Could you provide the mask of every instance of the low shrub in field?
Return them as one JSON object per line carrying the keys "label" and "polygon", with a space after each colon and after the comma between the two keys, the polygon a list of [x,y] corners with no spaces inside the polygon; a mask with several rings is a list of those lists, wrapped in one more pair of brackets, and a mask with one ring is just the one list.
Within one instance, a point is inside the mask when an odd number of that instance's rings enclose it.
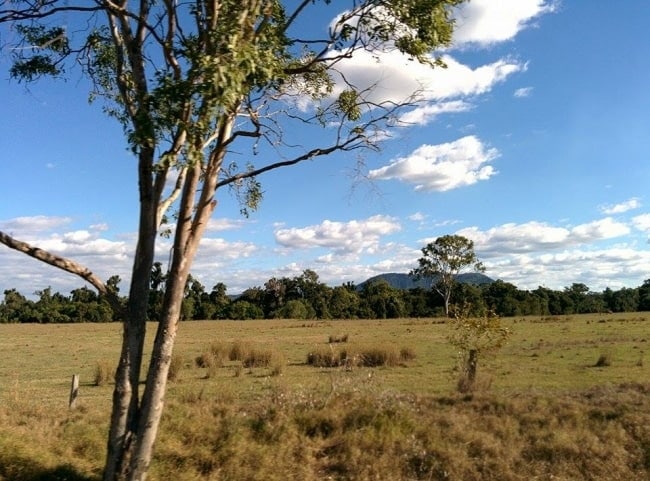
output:
{"label": "low shrub in field", "polygon": [[349,338],[348,334],[343,334],[345,335],[330,335],[329,338],[329,343],[347,343]]}
{"label": "low shrub in field", "polygon": [[93,382],[94,386],[102,386],[114,381],[114,377],[115,369],[111,363],[107,361],[103,360],[97,362],[95,368]]}
{"label": "low shrub in field", "polygon": [[356,367],[360,366],[367,367],[396,366],[404,362],[412,360],[416,357],[413,349],[405,347],[398,351],[395,347],[376,346],[351,349],[343,349],[336,351],[332,348],[318,348],[308,353],[307,358],[307,364],[316,367],[338,367],[342,366],[351,367]]}
{"label": "low shrub in field", "polygon": [[274,353],[270,350],[266,349],[251,348],[245,354],[241,360],[242,364],[245,368],[264,367],[268,367],[270,364]]}
{"label": "low shrub in field", "polygon": [[404,347],[400,349],[400,360],[403,361],[411,361],[415,359],[417,357],[415,352],[412,348],[408,347]]}
{"label": "low shrub in field", "polygon": [[594,365],[594,367],[607,367],[611,365],[611,358],[612,357],[607,354],[603,353],[599,357]]}
{"label": "low shrub in field", "polygon": [[182,355],[174,352],[171,359],[168,374],[168,380],[173,382],[179,379],[180,373],[184,365],[184,359]]}
{"label": "low shrub in field", "polygon": [[232,343],[229,350],[228,357],[230,361],[243,361],[248,355],[252,348],[251,344],[249,343],[237,340]]}
{"label": "low shrub in field", "polygon": [[372,347],[361,350],[358,356],[359,360],[359,364],[365,367],[394,366],[399,364],[400,359],[398,351],[393,347]]}
{"label": "low shrub in field", "polygon": [[307,364],[316,367],[337,367],[343,364],[344,357],[341,352],[337,353],[332,349],[328,348],[319,348],[311,351],[307,354]]}

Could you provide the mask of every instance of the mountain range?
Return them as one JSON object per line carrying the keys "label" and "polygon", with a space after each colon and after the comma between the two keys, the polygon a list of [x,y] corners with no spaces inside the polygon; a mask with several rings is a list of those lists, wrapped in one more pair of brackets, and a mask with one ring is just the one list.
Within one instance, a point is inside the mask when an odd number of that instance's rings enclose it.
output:
{"label": "mountain range", "polygon": [[[416,280],[408,274],[400,273],[385,273],[370,278],[358,285],[357,289],[361,290],[367,284],[381,280],[385,281],[394,288],[407,290],[418,287],[428,289],[432,286],[432,278],[423,278]],[[455,276],[456,282],[477,285],[486,284],[494,282],[492,278],[480,273],[463,273]]]}

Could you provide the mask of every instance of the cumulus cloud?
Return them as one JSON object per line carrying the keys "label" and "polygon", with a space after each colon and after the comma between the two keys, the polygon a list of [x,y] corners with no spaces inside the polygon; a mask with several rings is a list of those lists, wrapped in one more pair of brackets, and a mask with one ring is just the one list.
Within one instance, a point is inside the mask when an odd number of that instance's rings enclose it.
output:
{"label": "cumulus cloud", "polygon": [[[468,110],[472,105],[459,101],[459,98],[475,96],[489,92],[496,84],[502,82],[513,73],[525,70],[526,65],[511,59],[501,59],[492,63],[473,68],[459,62],[448,54],[442,57],[448,68],[436,68],[406,59],[401,53],[395,51],[383,52],[358,51],[352,58],[344,59],[337,63],[337,68],[342,74],[338,81],[338,86],[334,93],[339,92],[351,84],[367,101],[379,104],[385,102],[402,103],[411,99],[414,94],[421,102],[442,101],[450,101],[437,107],[425,104],[422,108],[429,109],[429,117],[436,114]],[[411,113],[412,118],[419,115]]]}
{"label": "cumulus cloud", "polygon": [[521,224],[508,223],[483,231],[476,227],[470,227],[459,230],[457,234],[462,235],[474,241],[477,252],[487,256],[540,252],[619,237],[627,234],[631,231],[626,224],[614,220],[610,217],[571,227],[559,227],[540,222],[533,221]]}
{"label": "cumulus cloud", "polygon": [[434,191],[442,192],[457,188],[474,184],[479,181],[486,180],[497,173],[491,165],[485,165],[500,156],[495,148],[487,148],[476,136],[467,136],[452,142],[435,145],[422,145],[408,156],[395,159],[389,165],[370,171],[368,176],[372,179],[383,180],[396,179],[415,185],[415,190]]}
{"label": "cumulus cloud", "polygon": [[401,227],[398,221],[392,217],[377,215],[364,220],[354,220],[347,222],[340,222],[325,220],[321,224],[300,228],[279,229],[275,231],[275,239],[282,247],[297,249],[305,249],[317,247],[329,248],[339,253],[351,253],[372,252],[378,249],[380,237],[399,231]]}
{"label": "cumulus cloud", "polygon": [[601,212],[607,215],[620,214],[641,207],[641,201],[637,198],[631,198],[626,201],[616,204],[610,205],[606,205],[601,207]]}
{"label": "cumulus cloud", "polygon": [[418,108],[416,108],[406,113],[399,118],[399,123],[402,124],[425,125],[429,123],[439,115],[447,113],[454,113],[465,112],[473,108],[472,104],[461,100],[437,103],[428,103]]}
{"label": "cumulus cloud", "polygon": [[0,230],[17,237],[49,231],[53,229],[67,225],[71,223],[72,219],[68,217],[39,215],[37,216],[28,216],[18,217],[2,221],[0,221]]}
{"label": "cumulus cloud", "polygon": [[492,0],[472,0],[461,5],[455,15],[456,25],[454,33],[454,46],[462,46],[468,44],[487,46],[512,39],[522,30],[531,24],[534,19],[544,14],[554,11],[557,3],[543,0],[500,0],[496,2]]}
{"label": "cumulus cloud", "polygon": [[522,289],[534,289],[540,285],[554,289],[561,289],[575,282],[583,282],[593,291],[601,291],[608,287],[618,289],[640,284],[640,279],[647,278],[647,267],[650,263],[650,251],[642,251],[624,247],[622,248],[594,249],[567,249],[552,253],[534,254],[514,254],[486,261],[487,274],[495,278],[500,278],[516,285]]}

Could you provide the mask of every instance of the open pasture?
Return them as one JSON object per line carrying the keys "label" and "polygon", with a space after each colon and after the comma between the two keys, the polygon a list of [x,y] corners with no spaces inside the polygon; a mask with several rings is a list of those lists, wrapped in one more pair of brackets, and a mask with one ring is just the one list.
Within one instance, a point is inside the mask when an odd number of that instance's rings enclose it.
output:
{"label": "open pasture", "polygon": [[[436,319],[321,321],[284,320],[184,322],[176,344],[177,377],[169,386],[166,412],[151,479],[224,479],[535,479],[638,479],[639,473],[650,473],[650,351],[650,313],[628,313],[504,319],[513,336],[500,352],[479,360],[479,392],[466,397],[456,393],[455,353],[447,341],[448,326]],[[49,479],[96,480],[103,461],[104,438],[112,391],[111,382],[96,386],[97,365],[114,367],[117,362],[121,332],[119,324],[0,325],[0,479]],[[322,350],[360,352],[373,348],[406,350],[416,356],[389,367],[342,366],[325,368],[307,365],[308,353]],[[223,355],[208,363],[205,357],[212,352],[230,352],[233,346],[272,353],[269,366],[251,366]],[[71,412],[67,408],[71,375],[81,376],[79,406]],[[617,455],[616,468],[605,467],[612,457]],[[148,346],[156,326],[150,323]]]}

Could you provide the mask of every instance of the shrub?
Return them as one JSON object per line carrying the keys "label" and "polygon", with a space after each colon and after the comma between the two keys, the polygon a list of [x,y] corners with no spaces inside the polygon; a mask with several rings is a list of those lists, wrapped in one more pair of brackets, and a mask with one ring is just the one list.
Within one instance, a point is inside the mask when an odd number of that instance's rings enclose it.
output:
{"label": "shrub", "polygon": [[184,364],[184,360],[183,356],[177,353],[174,353],[171,359],[168,374],[168,381],[174,381],[178,380],[179,376]]}
{"label": "shrub", "polygon": [[336,335],[330,335],[329,338],[329,343],[347,343],[349,338],[348,334],[343,334],[345,335],[334,336]]}
{"label": "shrub", "polygon": [[601,353],[594,366],[595,367],[606,367],[611,365],[611,357],[607,354],[602,354]]}
{"label": "shrub", "polygon": [[274,351],[272,354],[270,362],[271,376],[279,376],[283,374],[286,363],[286,359],[282,353]]}
{"label": "shrub", "polygon": [[413,360],[417,357],[415,352],[413,348],[408,347],[404,347],[400,349],[400,353],[399,356],[401,361],[409,361]]}
{"label": "shrub", "polygon": [[334,350],[330,348],[320,348],[307,353],[307,364],[316,367],[336,367],[342,365],[341,358],[341,353],[338,354],[334,352]]}
{"label": "shrub", "polygon": [[107,361],[103,360],[97,362],[95,367],[94,378],[93,382],[95,386],[102,386],[114,381],[114,376],[115,370],[112,364]]}
{"label": "shrub", "polygon": [[274,353],[270,350],[260,349],[251,348],[245,355],[242,360],[243,366],[247,368],[262,367],[268,367],[270,363]]}
{"label": "shrub", "polygon": [[394,366],[399,365],[400,357],[396,349],[392,347],[372,347],[362,350],[359,356],[360,362],[361,365],[367,367]]}

